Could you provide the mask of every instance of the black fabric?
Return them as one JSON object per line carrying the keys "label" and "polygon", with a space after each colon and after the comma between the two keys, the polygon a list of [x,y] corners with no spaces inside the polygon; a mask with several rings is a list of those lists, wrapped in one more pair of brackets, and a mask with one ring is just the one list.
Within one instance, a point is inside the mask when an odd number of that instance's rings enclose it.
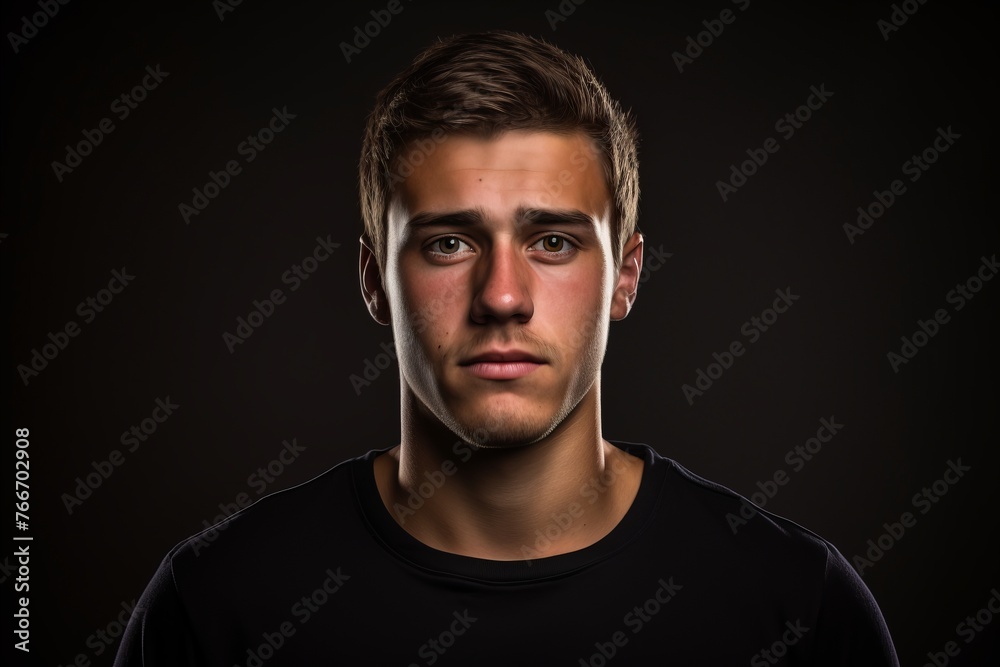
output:
{"label": "black fabric", "polygon": [[[611,442],[646,462],[637,498],[618,526],[602,540],[577,552],[533,560],[491,561],[436,551],[411,537],[382,504],[374,479],[373,461],[384,449],[344,462],[307,483],[264,498],[214,527],[180,543],[165,557],[134,611],[115,662],[116,666],[207,665],[259,667],[281,665],[528,665],[577,667],[581,665],[898,665],[887,629],[871,593],[840,553],[825,540],[792,522],[760,509],[743,526],[732,521],[746,501],[738,494],[700,478],[643,444]],[[569,514],[564,507],[539,533],[555,535]],[[580,515],[602,487],[599,482],[581,490]]]}

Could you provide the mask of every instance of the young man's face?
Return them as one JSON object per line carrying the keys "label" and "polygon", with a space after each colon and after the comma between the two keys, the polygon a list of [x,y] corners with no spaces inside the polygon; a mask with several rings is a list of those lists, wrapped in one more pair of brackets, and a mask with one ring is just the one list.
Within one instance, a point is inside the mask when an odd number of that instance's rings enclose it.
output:
{"label": "young man's face", "polygon": [[491,140],[452,135],[438,145],[400,186],[389,208],[385,284],[404,390],[413,392],[418,411],[440,421],[463,439],[488,447],[513,446],[537,441],[552,432],[596,384],[606,345],[609,320],[624,318],[632,301],[641,261],[641,238],[637,233],[627,242],[621,279],[616,274],[610,239],[611,204],[598,155],[585,135],[514,131]]}

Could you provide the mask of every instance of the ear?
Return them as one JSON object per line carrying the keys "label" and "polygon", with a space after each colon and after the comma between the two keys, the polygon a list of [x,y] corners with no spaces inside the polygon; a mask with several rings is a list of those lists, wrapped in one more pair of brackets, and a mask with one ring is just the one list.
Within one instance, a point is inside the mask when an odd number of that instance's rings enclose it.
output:
{"label": "ear", "polygon": [[360,239],[359,276],[362,294],[368,309],[373,319],[380,324],[387,326],[390,322],[390,317],[388,301],[384,288],[381,274],[374,251],[364,235]]}
{"label": "ear", "polygon": [[612,298],[611,309],[611,320],[616,321],[624,319],[628,315],[636,297],[643,260],[643,245],[644,241],[641,233],[636,230],[624,245],[622,252],[622,260]]}

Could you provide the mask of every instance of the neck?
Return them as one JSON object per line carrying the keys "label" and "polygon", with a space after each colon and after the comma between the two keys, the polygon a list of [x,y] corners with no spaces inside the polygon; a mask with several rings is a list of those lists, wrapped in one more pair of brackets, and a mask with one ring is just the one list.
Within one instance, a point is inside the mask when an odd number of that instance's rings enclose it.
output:
{"label": "neck", "polygon": [[499,448],[480,448],[461,441],[426,410],[407,389],[402,394],[402,444],[375,460],[376,479],[383,502],[402,527],[424,544],[443,551],[493,560],[533,559],[573,551],[591,545],[611,531],[627,511],[635,497],[644,464],[601,438],[599,388],[597,381],[576,407],[548,436],[532,444]]}

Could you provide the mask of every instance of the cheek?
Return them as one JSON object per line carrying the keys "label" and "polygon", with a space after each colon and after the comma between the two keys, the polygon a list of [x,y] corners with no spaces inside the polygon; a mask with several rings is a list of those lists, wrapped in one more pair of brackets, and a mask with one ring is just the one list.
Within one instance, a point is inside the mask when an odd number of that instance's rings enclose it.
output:
{"label": "cheek", "polygon": [[448,343],[454,335],[462,313],[463,291],[461,281],[446,272],[408,272],[404,266],[400,274],[401,281],[396,287],[396,294],[400,294],[399,307],[404,320],[398,324],[406,331],[406,338],[421,347],[428,357],[435,357],[446,352]]}
{"label": "cheek", "polygon": [[601,324],[610,314],[609,309],[610,301],[604,297],[604,283],[598,270],[580,275],[546,282],[544,303],[536,299],[536,315],[545,312],[549,324],[557,341],[568,348],[574,354],[580,353],[581,349],[593,345]]}

